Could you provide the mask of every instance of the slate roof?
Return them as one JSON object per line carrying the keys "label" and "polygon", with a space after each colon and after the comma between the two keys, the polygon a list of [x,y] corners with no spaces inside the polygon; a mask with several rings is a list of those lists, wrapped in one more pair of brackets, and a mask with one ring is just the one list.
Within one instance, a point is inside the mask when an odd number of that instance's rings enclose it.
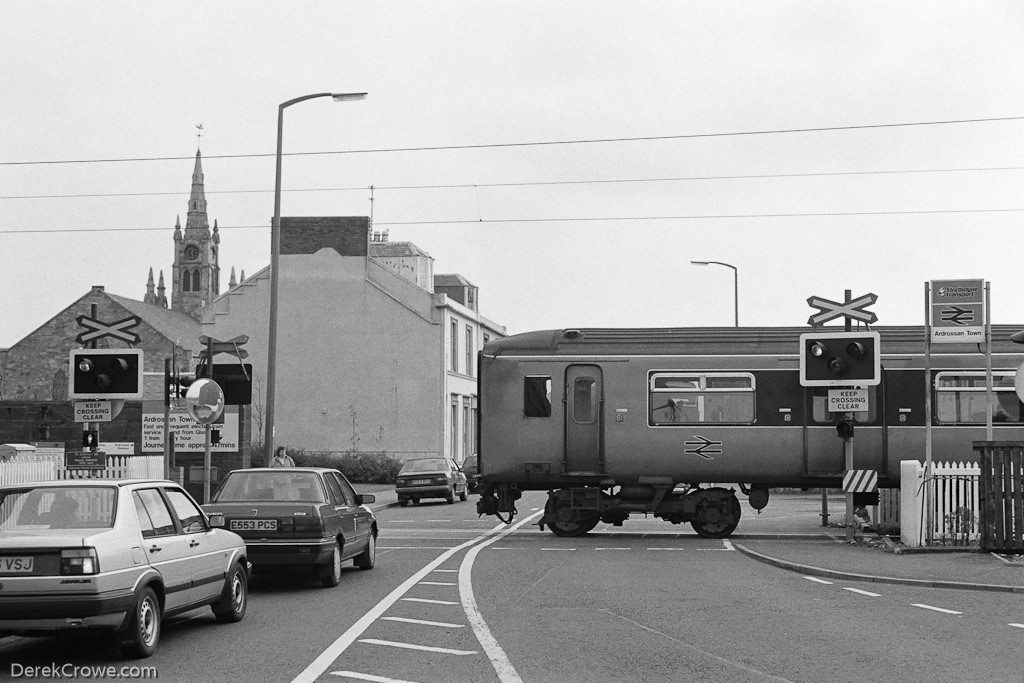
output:
{"label": "slate roof", "polygon": [[199,321],[187,314],[182,312],[149,304],[121,296],[105,292],[107,296],[143,320],[166,338],[180,344],[184,348],[199,348],[198,338],[201,333],[201,325]]}
{"label": "slate roof", "polygon": [[371,242],[369,246],[369,255],[376,258],[399,257],[411,257],[416,256],[431,257],[428,253],[419,248],[411,242]]}

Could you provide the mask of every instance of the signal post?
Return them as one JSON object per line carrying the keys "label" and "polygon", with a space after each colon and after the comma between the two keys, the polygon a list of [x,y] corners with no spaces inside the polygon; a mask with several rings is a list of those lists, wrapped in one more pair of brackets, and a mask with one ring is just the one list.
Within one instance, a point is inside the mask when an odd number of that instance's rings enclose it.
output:
{"label": "signal post", "polygon": [[855,319],[869,324],[876,322],[878,316],[863,309],[877,300],[877,295],[870,294],[851,300],[849,290],[845,291],[845,303],[834,302],[818,297],[808,298],[808,304],[820,310],[807,321],[816,329],[818,325],[839,317],[845,317],[845,332],[822,332],[814,331],[800,335],[800,385],[807,387],[828,387],[828,411],[843,413],[843,419],[837,423],[837,433],[843,440],[845,467],[843,485],[846,496],[846,538],[851,541],[855,538],[854,501],[855,493],[868,493],[877,491],[877,472],[860,471],[854,470],[853,439],[856,413],[869,411],[869,396],[866,387],[879,385],[881,380],[880,351],[880,334],[872,331],[857,332],[851,331],[851,320]]}

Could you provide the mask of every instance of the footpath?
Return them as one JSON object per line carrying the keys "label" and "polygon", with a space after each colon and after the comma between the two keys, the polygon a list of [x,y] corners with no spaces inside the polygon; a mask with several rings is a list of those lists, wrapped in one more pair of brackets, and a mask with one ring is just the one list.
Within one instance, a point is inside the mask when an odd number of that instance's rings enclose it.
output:
{"label": "footpath", "polygon": [[[822,506],[820,494],[773,494],[768,505],[760,514],[742,501],[742,517],[738,528],[729,539],[735,548],[752,559],[805,575],[844,580],[1017,593],[1024,593],[1024,556],[1001,555],[983,551],[977,545],[919,548],[904,547],[898,540],[866,530],[859,530],[852,542],[846,540],[844,499],[841,495],[828,497],[828,526],[822,526]],[[370,507],[377,509],[398,505],[393,486],[355,485],[358,492],[374,493],[376,500]]]}

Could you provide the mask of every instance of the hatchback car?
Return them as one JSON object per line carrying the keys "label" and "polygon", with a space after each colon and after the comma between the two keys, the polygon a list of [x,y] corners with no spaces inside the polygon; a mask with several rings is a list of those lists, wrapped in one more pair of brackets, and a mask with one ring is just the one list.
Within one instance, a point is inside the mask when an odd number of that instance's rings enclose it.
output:
{"label": "hatchback car", "polygon": [[477,455],[471,455],[464,460],[461,469],[466,476],[467,480],[467,485],[469,493],[475,493],[479,485],[480,477]]}
{"label": "hatchback car", "polygon": [[352,560],[359,569],[373,569],[375,562],[375,546],[378,529],[374,513],[366,506],[376,500],[372,494],[357,494],[341,472],[328,468],[297,467],[293,468],[257,468],[234,470],[228,474],[205,509],[212,515],[224,515],[228,528],[242,536],[247,545],[249,559],[257,571],[288,567],[305,567],[317,571],[325,588],[340,584],[343,561]]}
{"label": "hatchback car", "polygon": [[416,505],[423,498],[445,498],[450,505],[457,495],[462,501],[466,501],[468,488],[466,476],[451,459],[442,457],[410,459],[404,462],[396,479],[396,492],[400,505],[407,506],[411,500]]}
{"label": "hatchback car", "polygon": [[128,656],[149,657],[158,646],[163,618],[208,605],[221,623],[241,621],[247,608],[249,567],[244,543],[239,536],[223,529],[223,517],[208,518],[184,489],[170,481],[95,479],[9,485],[0,489],[0,635],[46,635],[83,630],[109,630]]}

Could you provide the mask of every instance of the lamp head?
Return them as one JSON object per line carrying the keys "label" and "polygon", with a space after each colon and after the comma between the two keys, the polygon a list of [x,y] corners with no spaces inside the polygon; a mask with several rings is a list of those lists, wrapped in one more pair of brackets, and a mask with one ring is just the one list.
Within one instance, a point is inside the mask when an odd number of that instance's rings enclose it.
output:
{"label": "lamp head", "polygon": [[331,95],[332,99],[337,102],[357,100],[361,100],[366,98],[367,94],[365,91],[361,93],[340,93]]}

